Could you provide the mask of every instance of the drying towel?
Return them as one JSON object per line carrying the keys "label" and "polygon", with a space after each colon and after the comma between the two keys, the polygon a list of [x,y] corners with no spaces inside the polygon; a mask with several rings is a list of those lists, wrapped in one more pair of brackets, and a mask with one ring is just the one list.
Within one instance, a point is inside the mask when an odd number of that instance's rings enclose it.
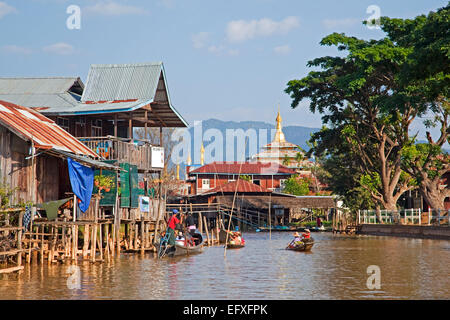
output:
{"label": "drying towel", "polygon": [[72,199],[73,198],[67,198],[65,199],[57,200],[39,204],[36,206],[43,209],[46,211],[47,219],[50,220],[55,220],[57,217],[59,207],[64,204],[68,201]]}
{"label": "drying towel", "polygon": [[68,157],[68,163],[69,175],[73,193],[82,201],[78,204],[80,209],[83,213],[88,209],[92,195],[94,178],[94,170],[79,163],[75,161]]}

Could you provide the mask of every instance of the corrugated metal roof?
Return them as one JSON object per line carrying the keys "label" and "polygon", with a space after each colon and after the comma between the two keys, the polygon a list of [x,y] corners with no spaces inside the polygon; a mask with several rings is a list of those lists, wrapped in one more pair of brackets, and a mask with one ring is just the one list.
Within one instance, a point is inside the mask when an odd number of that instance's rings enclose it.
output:
{"label": "corrugated metal roof", "polygon": [[83,85],[79,77],[46,77],[44,78],[0,78],[0,94],[51,94],[64,93],[68,91],[77,81],[79,85],[83,86]]}
{"label": "corrugated metal roof", "polygon": [[[39,112],[49,115],[79,115],[133,111],[154,102],[161,103],[152,105],[153,110],[167,127],[188,127],[187,123],[171,103],[166,81],[165,72],[162,62],[155,63],[121,64],[97,64],[91,65],[85,87],[80,79],[75,77],[67,78],[0,78],[0,100],[9,101],[22,106],[36,108]],[[81,97],[75,95],[68,90],[75,84],[84,91]],[[157,89],[162,90],[157,94]],[[159,120],[157,116],[155,120]]]}
{"label": "corrugated metal roof", "polygon": [[53,78],[0,78],[0,100],[8,101],[21,106],[37,108],[57,108],[69,109],[77,105],[81,97],[68,92],[75,85],[79,88],[80,92],[85,86],[78,77],[69,77],[65,78],[55,77]]}
{"label": "corrugated metal roof", "polygon": [[93,114],[115,112],[128,111],[132,111],[136,109],[140,108],[146,105],[150,104],[150,101],[140,100],[136,100],[132,101],[108,101],[100,103],[79,103],[73,106],[65,108],[57,107],[51,107],[40,112],[49,115],[80,115]]}
{"label": "corrugated metal roof", "polygon": [[88,76],[86,86],[81,99],[82,102],[107,100],[105,101],[133,99],[150,100],[154,99],[162,69],[162,62],[156,63],[120,64],[92,64]]}
{"label": "corrugated metal roof", "polygon": [[221,174],[242,174],[240,175],[253,174],[269,175],[276,174],[295,174],[295,171],[285,166],[274,163],[250,162],[214,162],[207,164],[188,173],[191,174]]}
{"label": "corrugated metal roof", "polygon": [[45,149],[51,149],[74,153],[80,155],[85,155],[98,158],[99,156],[93,151],[55,123],[41,114],[31,109],[0,100],[0,123],[25,140],[33,140],[36,148]]}

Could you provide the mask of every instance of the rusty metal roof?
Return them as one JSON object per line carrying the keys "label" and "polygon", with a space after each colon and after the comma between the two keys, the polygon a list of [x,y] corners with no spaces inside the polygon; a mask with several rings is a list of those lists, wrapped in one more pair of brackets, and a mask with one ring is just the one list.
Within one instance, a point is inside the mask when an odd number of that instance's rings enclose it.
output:
{"label": "rusty metal roof", "polygon": [[204,193],[204,194],[215,193],[235,193],[233,192],[242,193],[271,193],[272,191],[270,190],[255,184],[242,179],[232,181],[222,185],[220,185]]}
{"label": "rusty metal roof", "polygon": [[217,161],[205,165],[194,170],[189,172],[189,175],[194,174],[239,174],[244,175],[248,174],[265,175],[275,175],[279,174],[292,175],[297,173],[295,171],[283,165],[277,163],[249,162],[221,162]]}
{"label": "rusty metal roof", "polygon": [[84,155],[99,158],[97,154],[81,142],[59,126],[53,121],[39,113],[31,109],[4,101],[0,100],[0,123],[16,134],[24,140],[33,140],[36,148],[40,149],[64,151],[78,155]]}

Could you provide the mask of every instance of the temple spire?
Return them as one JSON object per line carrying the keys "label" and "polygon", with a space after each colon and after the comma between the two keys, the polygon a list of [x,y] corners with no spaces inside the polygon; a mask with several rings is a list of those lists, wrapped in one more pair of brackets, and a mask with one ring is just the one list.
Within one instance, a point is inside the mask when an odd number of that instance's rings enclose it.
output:
{"label": "temple spire", "polygon": [[203,145],[203,141],[201,147],[200,151],[201,155],[200,153],[200,163],[203,167],[204,163],[204,154],[205,150]]}
{"label": "temple spire", "polygon": [[286,142],[284,134],[282,130],[282,119],[280,113],[280,107],[278,104],[278,111],[276,119],[276,131],[274,139],[272,142],[278,142],[278,143],[282,142]]}

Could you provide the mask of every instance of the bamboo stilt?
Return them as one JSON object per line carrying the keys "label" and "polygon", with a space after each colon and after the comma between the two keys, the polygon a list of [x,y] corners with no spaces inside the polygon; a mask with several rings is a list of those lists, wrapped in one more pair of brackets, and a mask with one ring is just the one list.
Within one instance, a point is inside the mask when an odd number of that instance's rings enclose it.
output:
{"label": "bamboo stilt", "polygon": [[205,230],[207,237],[207,241],[209,247],[210,245],[210,240],[208,228],[207,223],[206,217],[204,216],[203,215],[203,219]]}
{"label": "bamboo stilt", "polygon": [[88,254],[89,240],[90,231],[89,224],[87,224],[84,226],[83,237],[83,249],[82,256],[84,260],[87,259]]}

